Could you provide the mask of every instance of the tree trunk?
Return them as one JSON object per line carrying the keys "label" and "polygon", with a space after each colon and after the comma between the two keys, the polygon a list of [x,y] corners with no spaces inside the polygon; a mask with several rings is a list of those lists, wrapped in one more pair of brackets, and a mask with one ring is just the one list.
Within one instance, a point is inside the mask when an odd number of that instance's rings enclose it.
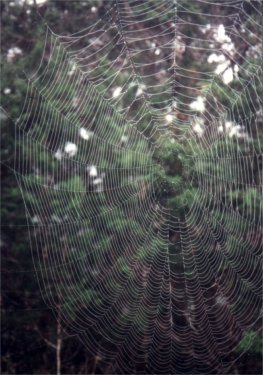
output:
{"label": "tree trunk", "polygon": [[57,335],[56,352],[56,359],[57,375],[61,375],[61,349],[62,345],[61,330],[61,318],[60,305],[58,309],[57,327]]}

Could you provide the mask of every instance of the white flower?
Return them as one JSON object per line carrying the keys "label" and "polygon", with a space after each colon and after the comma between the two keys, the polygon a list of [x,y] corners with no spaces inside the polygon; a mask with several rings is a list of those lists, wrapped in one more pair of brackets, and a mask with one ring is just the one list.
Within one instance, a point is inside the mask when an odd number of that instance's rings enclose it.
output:
{"label": "white flower", "polygon": [[190,108],[196,111],[201,112],[201,113],[205,111],[205,98],[204,98],[200,96],[198,96],[197,99],[190,104]]}
{"label": "white flower", "polygon": [[227,130],[232,128],[233,126],[233,122],[229,121],[226,121],[225,123],[225,127]]}
{"label": "white flower", "polygon": [[121,93],[122,89],[121,87],[116,87],[113,92],[112,96],[113,98],[117,98]]}
{"label": "white flower", "polygon": [[64,151],[71,157],[75,156],[77,152],[77,148],[76,144],[75,144],[71,142],[68,142],[65,144]]}
{"label": "white flower", "polygon": [[92,177],[97,177],[98,174],[96,166],[90,166],[92,167],[88,167],[89,171],[89,175]]}
{"label": "white flower", "polygon": [[39,219],[37,215],[35,215],[35,216],[31,218],[31,220],[33,224],[37,224],[39,221]]}
{"label": "white flower", "polygon": [[219,125],[218,130],[219,133],[222,133],[224,130],[223,125]]}
{"label": "white flower", "polygon": [[9,95],[11,93],[11,89],[7,87],[7,88],[4,89],[4,93],[5,95]]}
{"label": "white flower", "polygon": [[240,125],[236,125],[232,127],[228,133],[229,137],[232,138],[233,136],[237,136],[238,137],[240,133],[241,127]]}
{"label": "white flower", "polygon": [[122,135],[121,140],[121,142],[126,143],[128,141],[128,137],[126,135]]}
{"label": "white flower", "polygon": [[160,55],[161,50],[159,49],[161,48],[156,48],[154,53],[156,54],[154,55]]}
{"label": "white flower", "polygon": [[93,6],[91,8],[91,12],[94,13],[96,13],[97,9],[97,7]]}
{"label": "white flower", "polygon": [[180,38],[178,36],[177,41],[176,39],[173,43],[173,47],[174,47],[176,52],[180,54],[183,54],[184,53],[186,49],[186,45],[178,39]]}
{"label": "white flower", "polygon": [[147,87],[143,84],[139,84],[139,85],[136,92],[135,97],[137,97],[143,94],[143,90]]}
{"label": "white flower", "polygon": [[234,43],[230,42],[232,43],[226,43],[222,44],[221,48],[226,51],[230,53],[232,56],[234,49]]}
{"label": "white flower", "polygon": [[9,6],[14,7],[12,6],[18,5],[23,6],[25,3],[29,5],[35,5],[36,2],[36,5],[40,6],[47,2],[49,0],[17,0],[15,1],[11,1],[13,2],[9,3]]}
{"label": "white flower", "polygon": [[[96,192],[102,192],[103,190],[103,178],[105,177],[105,173],[103,173],[102,172],[101,177],[98,177],[93,180],[93,184]],[[96,173],[96,175],[95,178],[97,175]],[[92,166],[91,168],[93,168]],[[97,170],[96,171],[97,173]]]}
{"label": "white flower", "polygon": [[225,84],[229,84],[232,80],[233,82],[233,71],[231,67],[227,69],[223,74],[223,81]]}
{"label": "white flower", "polygon": [[12,62],[14,58],[18,55],[22,55],[22,50],[18,47],[13,47],[9,49],[7,53],[7,60],[8,62]]}
{"label": "white flower", "polygon": [[245,127],[238,124],[234,124],[234,125],[229,132],[229,137],[231,137],[231,139],[234,135],[235,136],[239,138],[245,138],[249,139],[248,134],[244,131]]}
{"label": "white flower", "polygon": [[100,177],[95,179],[94,178],[93,184],[95,185],[102,184],[103,183],[103,179]]}
{"label": "white flower", "polygon": [[204,25],[204,26],[200,28],[201,32],[204,34],[211,29],[211,24],[208,24]]}
{"label": "white flower", "polygon": [[[249,139],[248,135],[244,130],[244,126],[242,126],[231,121],[226,121],[225,124],[225,131],[227,135],[231,138],[235,137],[234,136],[238,138],[244,138]],[[218,128],[218,132],[222,133],[223,131],[224,133],[224,128],[222,124]]]}
{"label": "white flower", "polygon": [[166,119],[167,123],[171,123],[173,120],[173,116],[170,114],[166,114],[165,117],[165,121]]}
{"label": "white flower", "polygon": [[225,32],[225,28],[223,24],[220,24],[218,27],[217,31],[214,35],[215,40],[220,43],[229,42],[230,44],[231,40],[228,36],[227,36]]}
{"label": "white flower", "polygon": [[174,100],[172,103],[172,108],[175,109],[177,108],[177,102]]}
{"label": "white flower", "polygon": [[59,148],[54,155],[54,156],[57,160],[61,160],[63,155],[61,150]]}
{"label": "white flower", "polygon": [[202,136],[204,131],[204,130],[199,123],[196,123],[193,128],[194,132],[197,133],[198,136]]}
{"label": "white flower", "polygon": [[81,136],[84,140],[88,140],[92,137],[93,133],[94,132],[89,131],[84,128],[81,128],[80,127],[79,132],[80,138]]}
{"label": "white flower", "polygon": [[226,59],[224,55],[222,54],[218,55],[214,53],[213,53],[209,55],[208,60],[207,58],[208,63],[212,63],[216,62],[217,63],[221,63],[225,61]]}
{"label": "white flower", "polygon": [[224,72],[225,70],[230,64],[231,63],[230,60],[227,60],[227,61],[220,63],[217,67],[215,71],[215,73],[219,75],[220,74]]}
{"label": "white flower", "polygon": [[129,88],[137,86],[137,82],[133,81],[130,83],[129,84]]}
{"label": "white flower", "polygon": [[[41,5],[45,3],[46,2],[48,1],[46,0],[36,0],[36,4],[39,5]],[[34,0],[28,0],[30,1],[27,0],[30,5],[34,5]],[[24,1],[25,3],[25,0]]]}
{"label": "white flower", "polygon": [[196,134],[200,137],[203,135],[204,131],[204,120],[201,118],[197,118],[196,117],[195,122],[193,125],[193,129]]}
{"label": "white flower", "polygon": [[34,5],[36,2],[36,5],[40,6],[44,4],[44,3],[48,1],[46,0],[36,0],[34,3],[34,0],[16,0],[16,4],[21,5],[19,6],[23,6],[26,2],[29,5]]}

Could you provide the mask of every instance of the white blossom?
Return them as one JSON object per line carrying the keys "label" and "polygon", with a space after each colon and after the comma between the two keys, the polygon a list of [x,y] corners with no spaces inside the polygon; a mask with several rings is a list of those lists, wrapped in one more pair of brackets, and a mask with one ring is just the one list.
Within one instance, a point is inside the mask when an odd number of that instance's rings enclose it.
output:
{"label": "white blossom", "polygon": [[218,128],[218,132],[222,134],[225,130],[226,135],[227,135],[231,138],[235,137],[240,138],[244,138],[249,139],[249,137],[247,133],[246,133],[244,129],[245,129],[244,126],[242,126],[231,121],[226,121],[224,125],[224,127],[222,123]]}
{"label": "white blossom", "polygon": [[166,114],[165,117],[165,121],[166,119],[167,123],[171,123],[173,120],[173,115],[169,114]]}
{"label": "white blossom", "polygon": [[231,139],[234,136],[238,138],[247,138],[247,139],[249,138],[247,133],[244,130],[244,126],[238,125],[240,124],[235,124],[231,129],[228,134]]}
{"label": "white blossom", "polygon": [[202,113],[203,112],[205,111],[205,98],[204,98],[200,96],[198,96],[196,100],[191,103],[190,102],[190,107],[191,109]]}
{"label": "white blossom", "polygon": [[88,140],[92,137],[93,133],[94,132],[89,131],[84,128],[80,128],[79,131],[79,133],[80,137],[84,139],[84,140]]}
{"label": "white blossom", "polygon": [[180,42],[179,37],[177,37],[177,38],[173,43],[173,47],[174,45],[175,50],[178,54],[182,54],[184,53],[186,49],[186,45],[181,41]]}
{"label": "white blossom", "polygon": [[122,89],[121,87],[116,87],[113,92],[112,96],[113,98],[117,98],[121,93]]}
{"label": "white blossom", "polygon": [[8,5],[13,6],[16,4],[20,6],[23,6],[25,3],[29,5],[35,5],[35,4],[39,6],[43,5],[44,3],[48,1],[49,0],[34,0],[36,1],[32,0],[17,0],[14,2],[12,2]]}
{"label": "white blossom", "polygon": [[[46,2],[48,1],[46,0],[36,0],[36,5],[40,5],[39,6],[45,3]],[[34,5],[34,0],[21,0],[25,2],[28,1],[26,2],[30,5]]]}
{"label": "white blossom", "polygon": [[204,34],[211,29],[211,24],[207,24],[203,26],[200,28],[200,29],[203,34]]}
{"label": "white blossom", "polygon": [[97,177],[99,178],[94,179],[93,184],[95,185],[102,184],[103,183],[103,179],[101,177]]}
{"label": "white blossom", "polygon": [[175,109],[177,108],[177,103],[174,99],[172,103],[172,108]]}
{"label": "white blossom", "polygon": [[218,27],[217,31],[214,35],[215,40],[220,43],[229,42],[230,44],[231,40],[228,36],[227,36],[225,32],[225,28],[223,24],[220,24]]}
{"label": "white blossom", "polygon": [[39,221],[39,219],[37,215],[36,215],[32,217],[31,220],[33,224],[37,224]]}
{"label": "white blossom", "polygon": [[222,133],[224,130],[223,125],[219,125],[218,130],[219,133]]}
{"label": "white blossom", "polygon": [[232,55],[233,55],[234,49],[234,43],[230,42],[232,43],[223,43],[221,47],[222,49],[228,52]]}
{"label": "white blossom", "polygon": [[160,55],[161,50],[159,49],[161,48],[156,48],[154,53],[156,54],[154,55]]}
{"label": "white blossom", "polygon": [[66,142],[64,149],[65,152],[71,157],[75,156],[77,152],[77,148],[76,144],[75,144],[71,142]]}
{"label": "white blossom", "polygon": [[225,125],[226,130],[231,129],[233,126],[233,122],[229,121],[227,121],[226,120]]}
{"label": "white blossom", "polygon": [[5,95],[9,95],[11,93],[11,89],[7,87],[7,88],[4,89],[4,93]]}
{"label": "white blossom", "polygon": [[209,55],[208,60],[207,58],[208,63],[221,63],[225,61],[226,59],[226,57],[222,54],[218,55],[214,53],[213,53]]}
{"label": "white blossom", "polygon": [[196,123],[193,128],[194,132],[197,133],[198,136],[202,136],[204,131],[204,130],[199,123]]}
{"label": "white blossom", "polygon": [[126,135],[122,135],[121,140],[121,142],[126,143],[128,141],[128,137]]}
{"label": "white blossom", "polygon": [[215,71],[215,73],[219,75],[220,74],[222,73],[227,69],[231,62],[229,61],[231,60],[227,60],[224,62],[220,63],[217,67]]}
{"label": "white blossom", "polygon": [[232,80],[233,82],[233,71],[231,67],[227,69],[223,74],[223,81],[225,84],[229,84]]}
{"label": "white blossom", "polygon": [[139,85],[136,92],[135,97],[137,97],[143,94],[143,92],[146,87],[144,84],[139,84]]}
{"label": "white blossom", "polygon": [[12,62],[17,55],[22,55],[22,50],[18,47],[13,47],[9,49],[7,53],[7,60],[8,62]]}
{"label": "white blossom", "polygon": [[96,166],[90,166],[92,167],[88,167],[89,171],[89,175],[92,177],[97,177],[98,174]]}
{"label": "white blossom", "polygon": [[59,148],[54,155],[55,158],[60,161],[61,160],[63,155],[61,150]]}
{"label": "white blossom", "polygon": [[204,120],[201,118],[196,118],[194,123],[193,125],[193,129],[196,134],[200,137],[203,135],[204,131]]}

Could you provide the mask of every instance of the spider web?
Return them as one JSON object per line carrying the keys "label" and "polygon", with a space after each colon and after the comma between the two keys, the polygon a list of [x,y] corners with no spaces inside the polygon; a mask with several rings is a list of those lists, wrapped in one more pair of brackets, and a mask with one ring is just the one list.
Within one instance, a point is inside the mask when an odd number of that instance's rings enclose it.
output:
{"label": "spider web", "polygon": [[[24,199],[30,230],[32,254],[36,273],[44,300],[62,319],[68,332],[78,335],[89,351],[95,353],[101,362],[108,363],[108,373],[226,373],[236,359],[238,346],[247,331],[260,329],[262,217],[259,198],[262,188],[262,150],[258,129],[261,113],[260,58],[252,60],[245,50],[236,51],[232,45],[246,45],[251,53],[260,55],[260,26],[246,11],[246,3],[240,0],[216,2],[198,0],[194,3],[187,1],[133,1],[116,0],[102,18],[86,29],[69,36],[58,35],[47,26],[43,58],[37,71],[28,78],[28,88],[23,110],[16,126],[17,145],[15,171]],[[182,168],[181,177],[173,176],[163,157],[167,151]],[[185,66],[184,53],[200,58],[200,49],[204,60],[200,67],[190,61]],[[242,190],[251,193],[246,203],[239,200]],[[259,17],[259,2],[253,1],[249,3]],[[205,15],[208,24],[202,25],[200,17]]]}

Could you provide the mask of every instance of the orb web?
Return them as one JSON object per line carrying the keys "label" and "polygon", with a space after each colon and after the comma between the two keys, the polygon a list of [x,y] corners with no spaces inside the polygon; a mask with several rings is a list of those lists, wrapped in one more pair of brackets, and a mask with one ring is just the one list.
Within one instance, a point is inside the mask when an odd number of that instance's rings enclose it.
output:
{"label": "orb web", "polygon": [[[88,349],[107,367],[108,373],[227,373],[238,356],[237,348],[247,331],[260,329],[262,295],[261,280],[262,213],[261,209],[262,177],[262,151],[259,127],[262,122],[262,112],[260,8],[257,1],[246,2],[238,0],[217,2],[199,0],[195,2],[185,1],[131,1],[117,0],[101,18],[85,29],[71,35],[58,35],[47,26],[43,58],[37,71],[28,77],[28,88],[23,110],[16,125],[17,142],[15,171],[24,199],[29,225],[33,260],[41,291],[46,304],[59,313],[69,333],[77,335]],[[194,58],[201,59],[201,64],[195,64]]]}

